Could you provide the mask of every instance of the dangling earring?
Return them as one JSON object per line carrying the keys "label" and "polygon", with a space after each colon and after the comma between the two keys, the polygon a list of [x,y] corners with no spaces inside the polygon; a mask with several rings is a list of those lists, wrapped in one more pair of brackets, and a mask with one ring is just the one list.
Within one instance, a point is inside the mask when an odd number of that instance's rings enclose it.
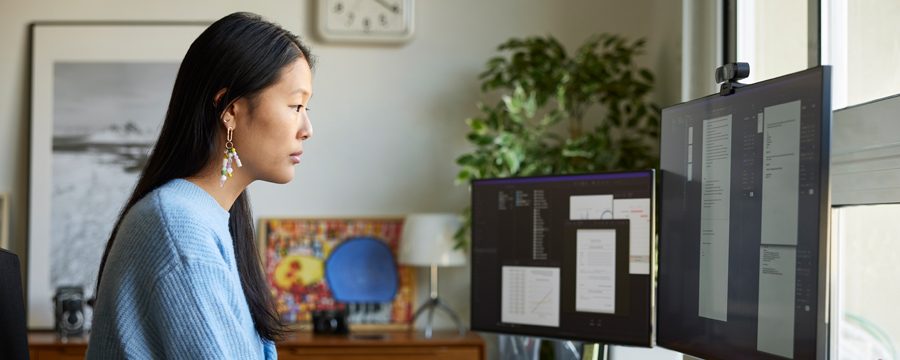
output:
{"label": "dangling earring", "polygon": [[242,167],[240,159],[232,142],[233,127],[229,127],[227,131],[227,136],[226,149],[224,153],[223,165],[221,173],[220,183],[220,187],[223,187],[228,177],[232,177],[233,170],[232,163],[236,162],[237,167]]}

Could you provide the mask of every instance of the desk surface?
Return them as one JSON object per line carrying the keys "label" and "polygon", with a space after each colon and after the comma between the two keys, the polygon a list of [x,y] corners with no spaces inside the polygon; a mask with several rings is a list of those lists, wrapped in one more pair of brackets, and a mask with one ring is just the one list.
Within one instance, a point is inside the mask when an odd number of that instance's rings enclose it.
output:
{"label": "desk surface", "polygon": [[[282,341],[275,345],[298,346],[395,346],[399,345],[410,346],[469,345],[483,346],[484,342],[479,335],[473,332],[467,332],[466,336],[461,336],[455,331],[436,331],[431,339],[426,339],[421,332],[387,332],[383,333],[355,332],[348,336],[342,335],[315,335],[311,333],[291,333]],[[33,331],[28,333],[28,342],[31,347],[80,346],[87,346],[89,337],[69,337],[65,342],[59,338],[55,332],[43,332]]]}
{"label": "desk surface", "polygon": [[[350,335],[314,335],[310,333],[292,333],[276,344],[279,358],[285,360],[420,360],[424,359],[441,360],[486,360],[485,342],[475,332],[461,336],[455,332],[436,332],[432,339],[425,339],[422,333],[394,332],[375,333],[355,332]],[[89,337],[71,337],[64,341],[57,336],[55,332],[29,332],[28,336],[31,358],[41,360],[83,360],[87,349]]]}
{"label": "desk surface", "polygon": [[57,333],[53,331],[29,331],[27,335],[28,339],[29,347],[66,346],[87,346],[89,339],[88,337],[68,337],[66,341],[64,341],[58,337]]}
{"label": "desk surface", "polygon": [[468,332],[463,337],[456,331],[443,331],[434,333],[432,339],[426,339],[422,332],[391,332],[379,333],[357,332],[346,335],[315,335],[311,333],[294,333],[289,335],[282,341],[275,344],[278,345],[303,346],[393,346],[413,346],[474,345],[482,346],[484,342],[479,335],[473,332]]}

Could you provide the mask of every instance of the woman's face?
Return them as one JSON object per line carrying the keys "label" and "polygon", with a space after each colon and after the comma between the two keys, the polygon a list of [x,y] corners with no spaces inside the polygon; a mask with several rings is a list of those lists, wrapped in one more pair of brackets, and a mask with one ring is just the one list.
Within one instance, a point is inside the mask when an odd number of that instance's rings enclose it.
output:
{"label": "woman's face", "polygon": [[306,111],[312,92],[310,67],[306,59],[301,58],[283,69],[280,79],[273,85],[265,89],[254,99],[240,99],[234,102],[233,121],[225,123],[226,128],[233,125],[233,143],[243,167],[234,169],[234,176],[250,176],[250,181],[261,180],[276,183],[287,183],[294,177],[294,164],[299,163],[302,150],[302,141],[312,136],[313,130]]}

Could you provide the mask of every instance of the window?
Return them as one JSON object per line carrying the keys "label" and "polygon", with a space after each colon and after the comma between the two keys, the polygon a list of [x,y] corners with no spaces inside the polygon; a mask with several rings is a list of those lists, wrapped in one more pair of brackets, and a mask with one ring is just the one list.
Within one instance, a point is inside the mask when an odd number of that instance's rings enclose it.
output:
{"label": "window", "polygon": [[850,106],[900,93],[900,39],[897,35],[900,31],[900,22],[895,21],[900,13],[900,2],[893,0],[830,0],[827,11],[829,18],[822,24],[829,24],[827,35],[832,35],[824,40],[833,46],[830,62],[825,62],[833,65],[836,71],[842,71],[846,79],[845,99],[835,99],[835,103]]}
{"label": "window", "polygon": [[897,301],[900,297],[900,231],[900,204],[881,204],[843,207],[834,209],[832,220],[835,224],[833,238],[839,244],[840,284],[839,305],[843,314],[840,324],[840,337],[838,346],[839,360],[871,359],[900,359],[896,342],[900,337],[900,310]]}
{"label": "window", "polygon": [[807,0],[786,0],[772,1],[738,0],[736,21],[737,31],[737,61],[750,63],[751,68],[750,77],[743,82],[752,83],[762,81],[808,68],[807,42],[808,38],[807,23]]}
{"label": "window", "polygon": [[831,168],[832,204],[838,207],[833,212],[832,248],[837,255],[837,284],[832,283],[838,290],[832,298],[836,307],[832,313],[838,320],[836,329],[837,359],[887,359],[900,360],[896,343],[900,337],[900,272],[900,181],[900,141],[896,135],[900,130],[900,122],[896,122],[896,115],[900,110],[900,97],[896,96],[864,104],[838,110],[833,113],[833,124]]}

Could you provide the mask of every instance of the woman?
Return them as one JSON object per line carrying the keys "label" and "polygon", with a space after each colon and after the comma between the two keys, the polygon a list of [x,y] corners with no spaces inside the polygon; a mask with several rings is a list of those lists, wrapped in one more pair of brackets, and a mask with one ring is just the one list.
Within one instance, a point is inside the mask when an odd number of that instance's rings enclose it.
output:
{"label": "woman", "polygon": [[259,263],[246,187],[255,180],[282,183],[292,180],[302,149],[302,142],[313,134],[305,108],[312,94],[311,81],[312,58],[307,47],[293,34],[250,13],[235,13],[215,22],[194,41],[181,64],[161,133],[146,166],[111,235],[101,262],[88,359],[138,358],[143,359],[276,359],[274,340],[284,333]]}

